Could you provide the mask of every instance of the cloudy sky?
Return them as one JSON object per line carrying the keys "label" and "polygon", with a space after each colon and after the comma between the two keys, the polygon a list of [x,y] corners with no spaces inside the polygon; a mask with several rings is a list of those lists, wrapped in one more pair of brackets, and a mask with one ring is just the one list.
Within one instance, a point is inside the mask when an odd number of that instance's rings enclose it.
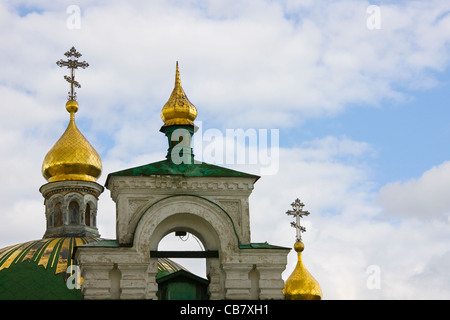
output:
{"label": "cloudy sky", "polygon": [[[76,116],[78,127],[102,156],[103,174],[98,182],[103,185],[108,173],[163,159],[167,148],[165,137],[158,131],[161,125],[160,111],[173,89],[175,62],[179,61],[183,88],[197,109],[202,131],[196,134],[196,154],[220,164],[220,157],[212,157],[207,145],[212,132],[218,150],[227,141],[226,132],[241,128],[250,132],[269,132],[270,163],[258,152],[257,162],[231,163],[222,156],[222,165],[262,175],[250,199],[252,241],[292,247],[296,231],[288,225],[292,219],[285,214],[293,200],[300,198],[311,213],[303,222],[305,226],[303,262],[322,287],[324,299],[450,299],[450,125],[450,1],[416,1],[226,0],[154,1],[14,1],[0,0],[0,113],[0,164],[3,176],[0,188],[0,247],[41,238],[45,230],[44,207],[39,187],[46,182],[41,173],[42,160],[66,128],[69,116],[65,109],[68,87],[62,76],[69,73],[55,64],[74,45],[91,66],[77,72],[79,110]],[[115,207],[106,189],[99,201],[98,226],[103,238],[115,238]],[[288,277],[296,262],[295,252],[291,252],[283,278]],[[259,134],[257,144],[249,147],[265,151],[264,136]]]}

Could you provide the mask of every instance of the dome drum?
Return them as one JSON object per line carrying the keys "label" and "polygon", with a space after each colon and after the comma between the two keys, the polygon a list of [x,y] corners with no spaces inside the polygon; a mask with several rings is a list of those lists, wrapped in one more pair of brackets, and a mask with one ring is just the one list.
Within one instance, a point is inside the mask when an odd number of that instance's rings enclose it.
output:
{"label": "dome drum", "polygon": [[44,238],[60,236],[65,235],[98,237],[99,235],[96,223],[98,197],[103,190],[103,187],[94,182],[84,181],[62,181],[45,184],[40,189],[40,190],[45,199],[46,233],[45,231]]}

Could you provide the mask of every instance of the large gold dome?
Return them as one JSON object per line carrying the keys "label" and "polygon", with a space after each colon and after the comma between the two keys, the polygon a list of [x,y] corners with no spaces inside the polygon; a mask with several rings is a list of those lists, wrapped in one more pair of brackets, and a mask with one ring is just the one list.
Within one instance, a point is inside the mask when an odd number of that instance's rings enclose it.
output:
{"label": "large gold dome", "polygon": [[[72,290],[68,288],[66,280],[71,275],[67,273],[69,266],[75,266],[76,261],[72,260],[72,255],[76,246],[81,246],[90,243],[105,241],[104,239],[88,237],[78,237],[62,236],[64,237],[49,238],[24,242],[0,249],[0,300],[13,300],[17,299],[22,300],[62,300],[82,299],[81,289]],[[167,258],[158,258],[158,279],[181,270],[186,270],[182,266]],[[115,242],[110,240],[105,240],[111,242]]]}
{"label": "large gold dome", "polygon": [[43,162],[42,169],[42,173],[45,179],[49,182],[71,180],[95,181],[100,177],[102,170],[102,166],[101,159],[97,152],[79,130],[76,125],[74,115],[78,108],[78,103],[74,100],[69,100],[66,104],[66,108],[70,115],[70,121],[68,127],[61,137],[55,144],[47,154]]}
{"label": "large gold dome", "polygon": [[176,68],[175,86],[169,99],[164,106],[161,112],[161,117],[164,122],[164,126],[179,125],[194,125],[193,121],[194,121],[197,116],[197,110],[195,106],[190,102],[185,93],[181,85],[180,75],[177,61]]}

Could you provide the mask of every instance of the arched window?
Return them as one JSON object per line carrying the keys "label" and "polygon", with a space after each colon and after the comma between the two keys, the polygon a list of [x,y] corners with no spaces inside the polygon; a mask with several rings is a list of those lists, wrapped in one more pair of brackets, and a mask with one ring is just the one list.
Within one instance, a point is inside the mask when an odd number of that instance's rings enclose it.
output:
{"label": "arched window", "polygon": [[47,224],[47,228],[49,228],[53,227],[53,215],[51,214],[48,215]]}
{"label": "arched window", "polygon": [[96,215],[95,206],[94,209],[92,213],[92,227],[96,227]]}
{"label": "arched window", "polygon": [[57,204],[56,202],[54,215],[55,217],[54,226],[56,227],[64,225],[63,224],[63,220],[61,207],[61,203],[59,201]]}
{"label": "arched window", "polygon": [[79,206],[78,202],[74,201],[71,201],[69,205],[69,224],[74,225],[74,224],[76,225],[80,224],[80,219]]}
{"label": "arched window", "polygon": [[89,202],[86,206],[85,215],[85,224],[86,226],[90,226],[90,222],[91,210]]}
{"label": "arched window", "polygon": [[260,275],[258,270],[256,269],[256,265],[254,265],[252,270],[249,272],[248,276],[251,283],[250,295],[252,300],[257,300],[259,299],[260,291],[259,283],[260,279]]}
{"label": "arched window", "polygon": [[114,264],[114,265],[113,269],[109,272],[109,276],[111,285],[110,289],[111,299],[119,299],[121,291],[120,286],[120,282],[122,277],[121,272],[118,268],[117,264]]}

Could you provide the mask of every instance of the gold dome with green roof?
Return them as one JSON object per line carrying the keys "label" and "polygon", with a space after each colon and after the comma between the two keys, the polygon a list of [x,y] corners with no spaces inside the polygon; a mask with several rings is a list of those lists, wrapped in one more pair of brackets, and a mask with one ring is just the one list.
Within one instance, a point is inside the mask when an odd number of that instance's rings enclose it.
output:
{"label": "gold dome with green roof", "polygon": [[[194,155],[191,146],[191,141],[190,139],[197,129],[193,121],[197,118],[197,110],[193,104],[189,101],[181,85],[180,74],[177,61],[176,63],[175,86],[168,100],[162,109],[161,113],[161,117],[164,123],[160,130],[167,136],[169,146],[165,160],[160,161],[147,164],[114,172],[108,174],[105,184],[107,188],[112,177],[117,176],[141,176],[164,175],[173,175],[189,177],[246,177],[258,180],[259,176],[238,171],[199,161],[194,161]],[[173,160],[173,154],[180,153],[178,159],[182,159],[181,163]],[[173,138],[173,133],[178,131],[186,134]],[[180,146],[180,148],[173,152],[176,146]],[[182,144],[180,140],[184,140]],[[186,157],[183,156],[186,152]]]}
{"label": "gold dome with green roof", "polygon": [[[81,237],[58,237],[52,238],[29,241],[6,247],[0,249],[0,300],[75,300],[82,299],[81,289],[69,289],[67,283],[71,275],[66,272],[70,266],[75,265],[72,254],[76,246],[84,245],[89,243],[102,242],[103,240],[97,238]],[[158,271],[157,278],[162,277],[180,270],[185,270],[183,267],[169,259],[163,258],[158,258]]]}
{"label": "gold dome with green roof", "polygon": [[21,300],[48,299],[65,299],[69,300],[82,298],[81,290],[69,290],[66,284],[68,275],[66,273],[68,267],[73,264],[71,256],[74,246],[85,244],[96,239],[81,237],[60,237],[56,238],[52,238],[29,241],[0,249],[0,295],[0,299],[17,299]]}
{"label": "gold dome with green roof", "polygon": [[178,61],[176,65],[175,86],[168,100],[164,106],[161,112],[161,118],[164,122],[164,126],[183,125],[194,125],[193,121],[194,121],[197,116],[197,109],[189,100],[181,85],[180,72],[179,74]]}

